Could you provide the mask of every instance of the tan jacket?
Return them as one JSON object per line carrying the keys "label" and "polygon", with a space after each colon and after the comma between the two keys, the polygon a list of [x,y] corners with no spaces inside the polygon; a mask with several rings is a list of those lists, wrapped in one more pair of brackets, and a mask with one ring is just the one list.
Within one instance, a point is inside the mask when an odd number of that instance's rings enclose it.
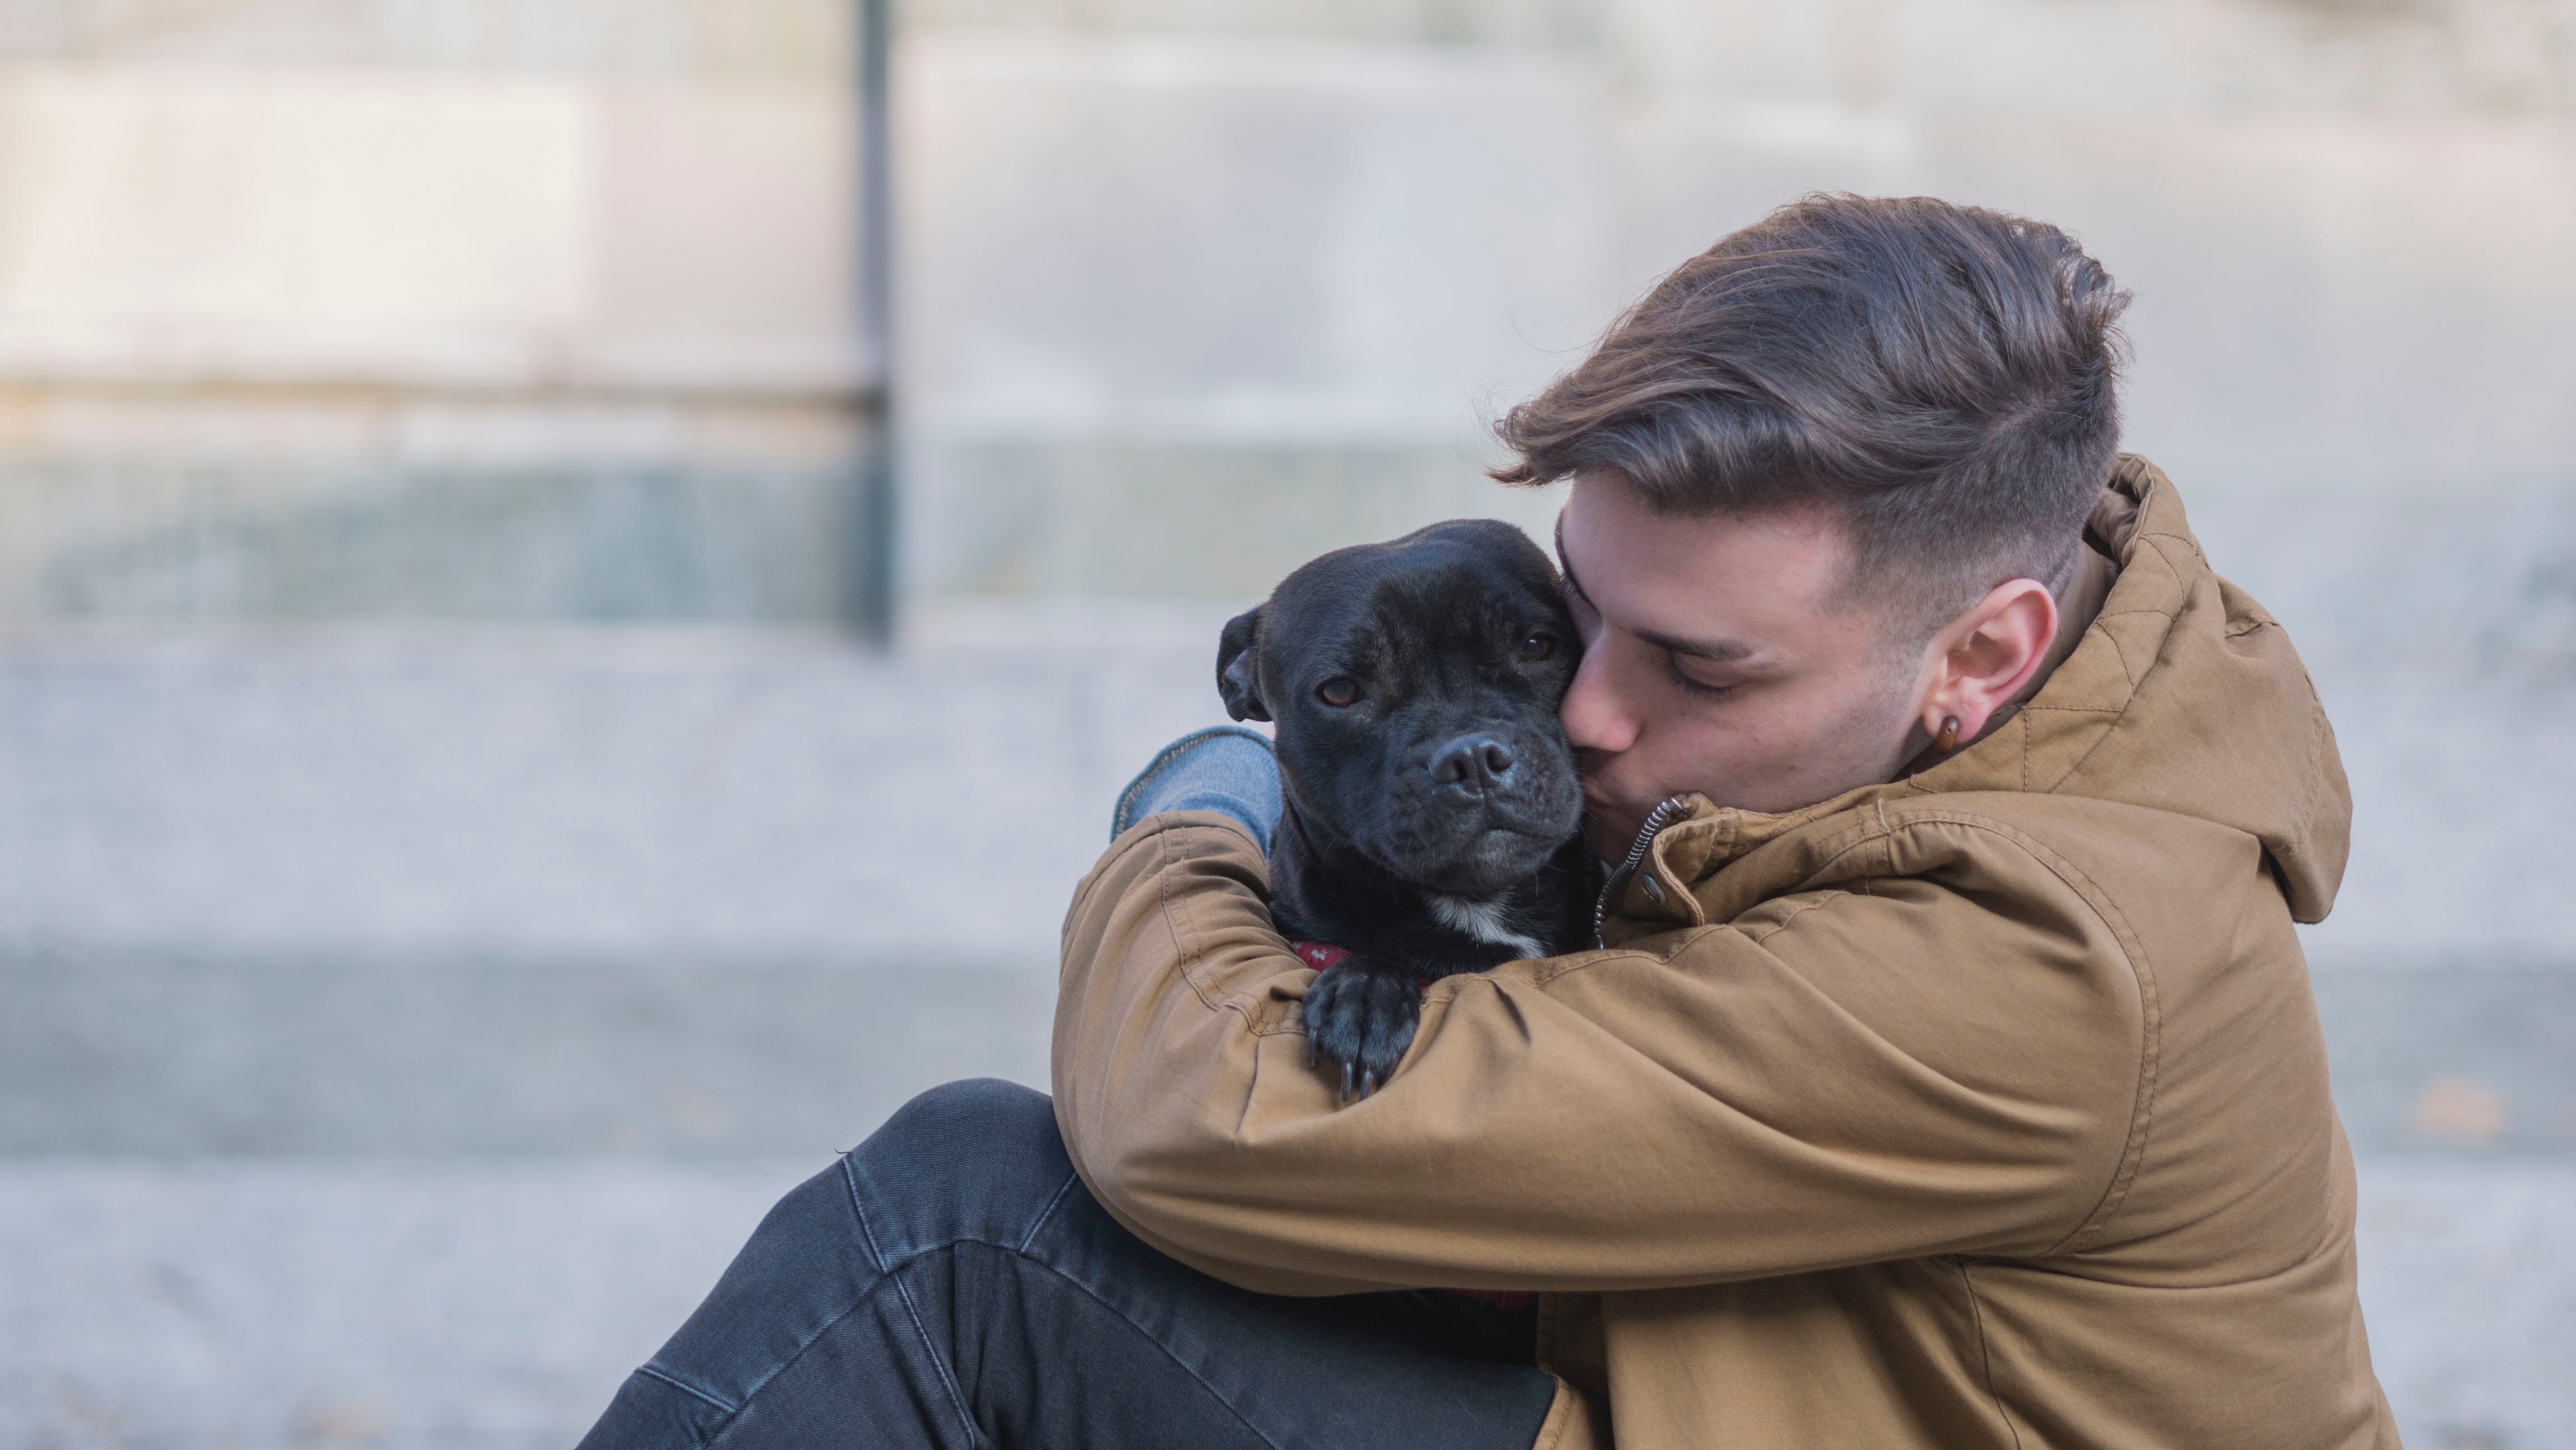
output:
{"label": "tan jacket", "polygon": [[1298,1004],[1310,974],[1270,927],[1261,852],[1224,816],[1160,815],[1123,834],[1080,889],[1066,924],[1053,1073],[1057,1119],[1084,1181],[1117,1219],[1168,1254],[1249,1289],[1300,1295],[1428,1286],[1543,1290],[1542,1363],[1562,1382],[1540,1446],[1701,1447],[2361,1447],[2398,1443],[2370,1363],[2355,1291],[2354,1180],[2294,922],[2325,916],[2345,862],[2350,803],[2329,726],[2283,629],[2208,568],[2165,478],[2125,458],[2091,530],[2107,595],[2028,703],[1968,748],[1914,775],[1781,816],[1683,800],[1633,871],[1613,880],[1607,948],[1442,980],[1427,991],[1418,1039],[1386,1089],[1345,1110],[1305,1059]]}

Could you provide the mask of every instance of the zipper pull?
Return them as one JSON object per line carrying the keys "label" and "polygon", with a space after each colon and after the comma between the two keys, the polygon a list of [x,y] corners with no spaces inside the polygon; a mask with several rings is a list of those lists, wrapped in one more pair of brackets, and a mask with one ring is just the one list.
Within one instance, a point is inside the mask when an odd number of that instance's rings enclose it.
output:
{"label": "zipper pull", "polygon": [[1642,861],[1655,837],[1680,811],[1683,797],[1676,795],[1665,799],[1650,812],[1624,861],[1608,876],[1596,905],[1595,916],[1596,947],[1606,949],[1605,927],[1608,907],[1616,892]]}

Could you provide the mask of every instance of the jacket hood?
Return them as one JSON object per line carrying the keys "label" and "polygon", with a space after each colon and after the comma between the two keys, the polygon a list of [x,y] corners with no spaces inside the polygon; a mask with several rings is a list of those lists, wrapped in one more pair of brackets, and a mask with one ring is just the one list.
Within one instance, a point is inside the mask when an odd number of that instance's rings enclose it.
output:
{"label": "jacket hood", "polygon": [[2191,816],[2240,830],[2261,840],[2298,922],[2320,922],[2331,908],[2349,853],[2350,797],[2331,728],[2287,633],[2249,596],[2211,571],[2170,481],[2144,458],[2123,454],[2086,529],[2087,542],[2117,568],[2101,606],[2072,649],[2025,702],[1965,748],[1891,784],[1867,787],[1796,812],[1773,816],[1719,808],[1694,795],[1652,851],[1680,881],[1695,882],[1760,844],[1799,826],[1876,802],[1952,793],[2011,791],[2083,796]]}

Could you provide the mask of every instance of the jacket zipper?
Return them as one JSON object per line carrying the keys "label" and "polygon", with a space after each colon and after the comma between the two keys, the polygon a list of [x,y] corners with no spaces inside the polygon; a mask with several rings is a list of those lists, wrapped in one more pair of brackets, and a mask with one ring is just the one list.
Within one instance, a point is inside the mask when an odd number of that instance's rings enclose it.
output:
{"label": "jacket zipper", "polygon": [[1683,797],[1676,795],[1661,802],[1650,812],[1625,860],[1608,877],[1597,901],[1594,918],[1596,946],[1607,949],[1604,934],[1607,909],[1615,893],[1639,865],[1655,837],[1681,810]]}

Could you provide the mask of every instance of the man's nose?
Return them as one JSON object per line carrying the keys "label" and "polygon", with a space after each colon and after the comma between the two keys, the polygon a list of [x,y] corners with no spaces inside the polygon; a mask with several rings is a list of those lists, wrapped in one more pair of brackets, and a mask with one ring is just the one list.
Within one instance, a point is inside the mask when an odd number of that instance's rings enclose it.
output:
{"label": "man's nose", "polygon": [[1639,735],[1638,719],[1620,700],[1610,663],[1607,630],[1587,647],[1571,685],[1560,706],[1560,720],[1570,743],[1576,750],[1617,754],[1633,746]]}
{"label": "man's nose", "polygon": [[1454,739],[1434,751],[1430,769],[1435,784],[1460,788],[1470,795],[1480,795],[1491,789],[1507,784],[1514,762],[1513,754],[1505,744],[1491,735],[1475,734]]}

